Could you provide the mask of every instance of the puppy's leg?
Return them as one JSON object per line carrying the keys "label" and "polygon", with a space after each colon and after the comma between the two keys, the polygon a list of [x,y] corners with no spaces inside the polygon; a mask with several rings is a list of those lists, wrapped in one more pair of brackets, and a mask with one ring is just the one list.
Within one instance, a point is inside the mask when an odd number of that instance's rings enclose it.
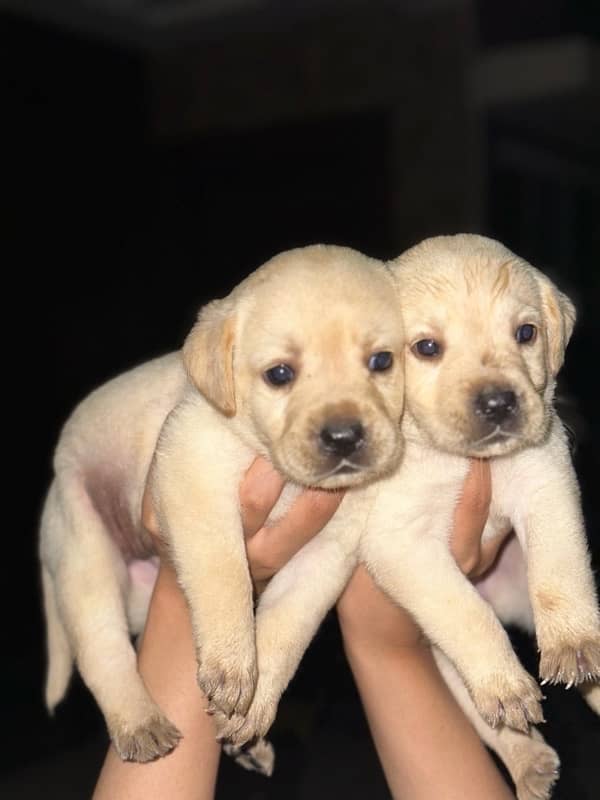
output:
{"label": "puppy's leg", "polygon": [[347,530],[341,515],[339,520],[333,519],[320,534],[303,547],[273,578],[261,598],[256,614],[256,630],[259,676],[254,698],[245,717],[235,716],[229,719],[217,714],[215,720],[219,736],[238,746],[266,734],[274,720],[280,698],[296,671],[304,653],[326,614],[338,598],[356,566],[359,529],[357,516],[352,515],[353,530]]}
{"label": "puppy's leg", "polygon": [[546,743],[537,729],[533,728],[526,734],[502,725],[494,729],[486,724],[477,711],[460,677],[452,665],[440,650],[434,647],[433,652],[438,668],[462,709],[486,745],[500,757],[506,766],[514,782],[518,800],[550,800],[553,785],[558,778],[560,762],[557,753]]}
{"label": "puppy's leg", "polygon": [[[502,551],[497,562],[492,571],[484,578],[475,582],[476,588],[490,604],[503,624],[514,624],[533,636],[535,635],[535,628],[527,584],[527,570],[521,547],[516,537],[512,537]],[[582,682],[578,687],[584,699],[595,713],[600,715],[600,682]]]}
{"label": "puppy's leg", "polygon": [[490,606],[485,602],[457,567],[444,540],[436,537],[428,525],[429,521],[420,515],[416,520],[408,518],[390,531],[370,529],[362,544],[363,557],[370,572],[377,583],[392,599],[412,613],[430,639],[441,648],[456,666],[468,687],[480,713],[493,727],[502,723],[526,732],[529,722],[540,722],[543,718],[540,702],[541,693],[537,685],[524,669],[515,655],[508,637]]}
{"label": "puppy's leg", "polygon": [[[41,547],[45,574],[55,601],[55,608],[82,677],[94,696],[104,715],[111,738],[119,754],[124,760],[149,761],[170,751],[179,739],[179,732],[167,719],[149,695],[137,670],[136,654],[130,642],[124,599],[127,577],[125,566],[86,493],[83,483],[76,477],[68,477],[57,483],[51,490],[44,518]],[[59,699],[61,686],[57,682],[57,668],[53,665],[48,690],[51,702]]]}
{"label": "puppy's leg", "polygon": [[529,592],[534,615],[537,640],[540,653],[540,675],[544,683],[565,683],[569,686],[600,679],[600,619],[594,578],[591,567],[578,491],[568,453],[553,453],[544,474],[544,484],[531,491],[523,490],[522,506],[515,517],[515,528],[527,556]]}
{"label": "puppy's leg", "polygon": [[223,424],[222,419],[199,398],[192,397],[174,411],[163,429],[155,457],[151,480],[161,531],[169,547],[179,582],[189,604],[198,664],[197,682],[209,700],[226,715],[247,712],[255,689],[257,674],[252,585],[247,562],[238,498],[238,485],[253,456]]}

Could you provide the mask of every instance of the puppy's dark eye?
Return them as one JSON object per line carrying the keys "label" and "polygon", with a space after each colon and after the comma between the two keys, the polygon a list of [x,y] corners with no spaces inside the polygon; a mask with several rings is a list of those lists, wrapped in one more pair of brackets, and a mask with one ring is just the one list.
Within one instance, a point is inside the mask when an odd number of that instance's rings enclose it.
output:
{"label": "puppy's dark eye", "polygon": [[530,324],[523,324],[517,328],[515,335],[516,340],[519,344],[532,343],[536,338],[537,333],[537,329],[534,325]]}
{"label": "puppy's dark eye", "polygon": [[381,351],[371,355],[368,361],[368,369],[373,372],[381,372],[390,369],[393,363],[393,353],[389,351]]}
{"label": "puppy's dark eye", "polygon": [[439,356],[441,353],[441,345],[433,339],[424,339],[416,342],[411,348],[413,352],[416,355],[429,358]]}
{"label": "puppy's dark eye", "polygon": [[288,384],[295,378],[295,373],[292,367],[286,364],[279,364],[265,371],[264,378],[266,382],[273,386],[278,387]]}

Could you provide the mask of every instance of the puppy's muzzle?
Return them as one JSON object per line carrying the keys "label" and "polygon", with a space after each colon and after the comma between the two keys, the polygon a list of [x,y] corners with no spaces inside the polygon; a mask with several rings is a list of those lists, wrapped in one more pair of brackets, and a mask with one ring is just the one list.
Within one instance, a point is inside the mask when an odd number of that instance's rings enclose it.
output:
{"label": "puppy's muzzle", "polygon": [[483,389],[475,396],[473,405],[475,415],[482,430],[500,428],[504,430],[514,430],[518,425],[520,412],[518,399],[514,391],[503,387],[491,386]]}
{"label": "puppy's muzzle", "polygon": [[364,447],[366,440],[366,435],[361,420],[354,418],[334,418],[328,420],[319,433],[319,446],[322,452],[331,457],[342,459],[351,457]]}

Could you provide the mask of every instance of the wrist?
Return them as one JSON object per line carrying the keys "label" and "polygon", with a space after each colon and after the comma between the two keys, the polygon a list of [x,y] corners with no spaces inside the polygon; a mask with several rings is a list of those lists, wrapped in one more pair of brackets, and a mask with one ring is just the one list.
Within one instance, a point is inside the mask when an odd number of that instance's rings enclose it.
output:
{"label": "wrist", "polygon": [[429,643],[411,617],[401,609],[391,608],[388,618],[378,621],[372,619],[370,624],[363,617],[353,618],[345,613],[337,613],[345,652],[348,658],[356,659],[364,663],[377,661],[383,658],[395,658],[414,652],[422,653],[424,649],[429,651]]}

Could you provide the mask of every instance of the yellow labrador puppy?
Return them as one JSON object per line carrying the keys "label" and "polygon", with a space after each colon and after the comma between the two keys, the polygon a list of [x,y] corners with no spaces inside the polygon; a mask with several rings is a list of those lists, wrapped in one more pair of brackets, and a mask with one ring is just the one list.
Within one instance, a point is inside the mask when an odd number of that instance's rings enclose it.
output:
{"label": "yellow labrador puppy", "polygon": [[[555,381],[574,322],[574,306],[544,275],[495,241],[475,235],[428,239],[390,264],[398,283],[406,340],[406,402],[402,428],[406,449],[399,469],[391,476],[357,493],[367,498],[368,517],[355,514],[348,527],[365,524],[354,559],[363,561],[381,588],[414,615],[434,645],[441,669],[486,743],[500,755],[512,774],[520,800],[547,797],[555,778],[559,759],[536,731],[528,732],[529,723],[542,720],[539,688],[521,666],[494,611],[458,569],[447,547],[453,513],[471,457],[491,458],[493,501],[484,539],[514,527],[527,565],[527,585],[505,566],[514,555],[514,545],[505,554],[500,580],[487,579],[484,592],[506,621],[535,619],[542,680],[570,685],[586,682],[591,706],[597,698],[600,672],[600,619],[578,494],[564,431],[552,405]],[[293,558],[294,571],[274,576],[257,609],[258,687],[246,718],[216,716],[222,735],[237,745],[267,731],[279,700],[325,610],[335,602],[356,561],[337,559],[326,532]],[[348,511],[343,504],[335,518],[343,519]]]}
{"label": "yellow labrador puppy", "polygon": [[[368,483],[394,470],[403,451],[399,423],[403,406],[402,333],[394,280],[384,265],[347,248],[316,246],[284,253],[257,270],[224,299],[206,305],[185,344],[182,357],[177,353],[149,362],[109,382],[84,400],[66,423],[54,457],[55,476],[43,510],[40,547],[49,654],[46,700],[50,710],[64,697],[74,660],[101,708],[116,749],[122,758],[146,762],[173,749],[180,735],[151,698],[138,673],[130,635],[142,629],[149,595],[136,581],[135,561],[153,553],[141,522],[142,495],[149,471],[162,531],[190,607],[199,662],[198,683],[221,711],[246,713],[257,681],[252,589],[246,559],[237,492],[242,477],[257,453],[267,457],[290,481],[272,516],[281,515],[302,486],[350,487]],[[335,561],[348,558],[338,522],[324,536],[335,542]],[[357,544],[349,536],[348,551],[352,554]],[[353,492],[344,503],[351,514]],[[288,582],[295,582],[293,562]]]}
{"label": "yellow labrador puppy", "polygon": [[[513,526],[526,559],[530,604],[522,593],[509,609],[505,602],[502,615],[524,620],[531,607],[540,654],[540,676],[544,682],[575,684],[600,676],[600,618],[580,504],[579,491],[563,427],[552,405],[556,379],[575,320],[575,310],[570,300],[543,275],[499,243],[480,236],[465,235],[428,240],[404,254],[392,265],[398,280],[407,340],[406,377],[406,410],[402,429],[417,463],[425,457],[431,476],[458,477],[465,469],[464,456],[491,458],[493,493],[492,507],[484,539]],[[489,582],[485,592],[490,599],[498,596]]]}

